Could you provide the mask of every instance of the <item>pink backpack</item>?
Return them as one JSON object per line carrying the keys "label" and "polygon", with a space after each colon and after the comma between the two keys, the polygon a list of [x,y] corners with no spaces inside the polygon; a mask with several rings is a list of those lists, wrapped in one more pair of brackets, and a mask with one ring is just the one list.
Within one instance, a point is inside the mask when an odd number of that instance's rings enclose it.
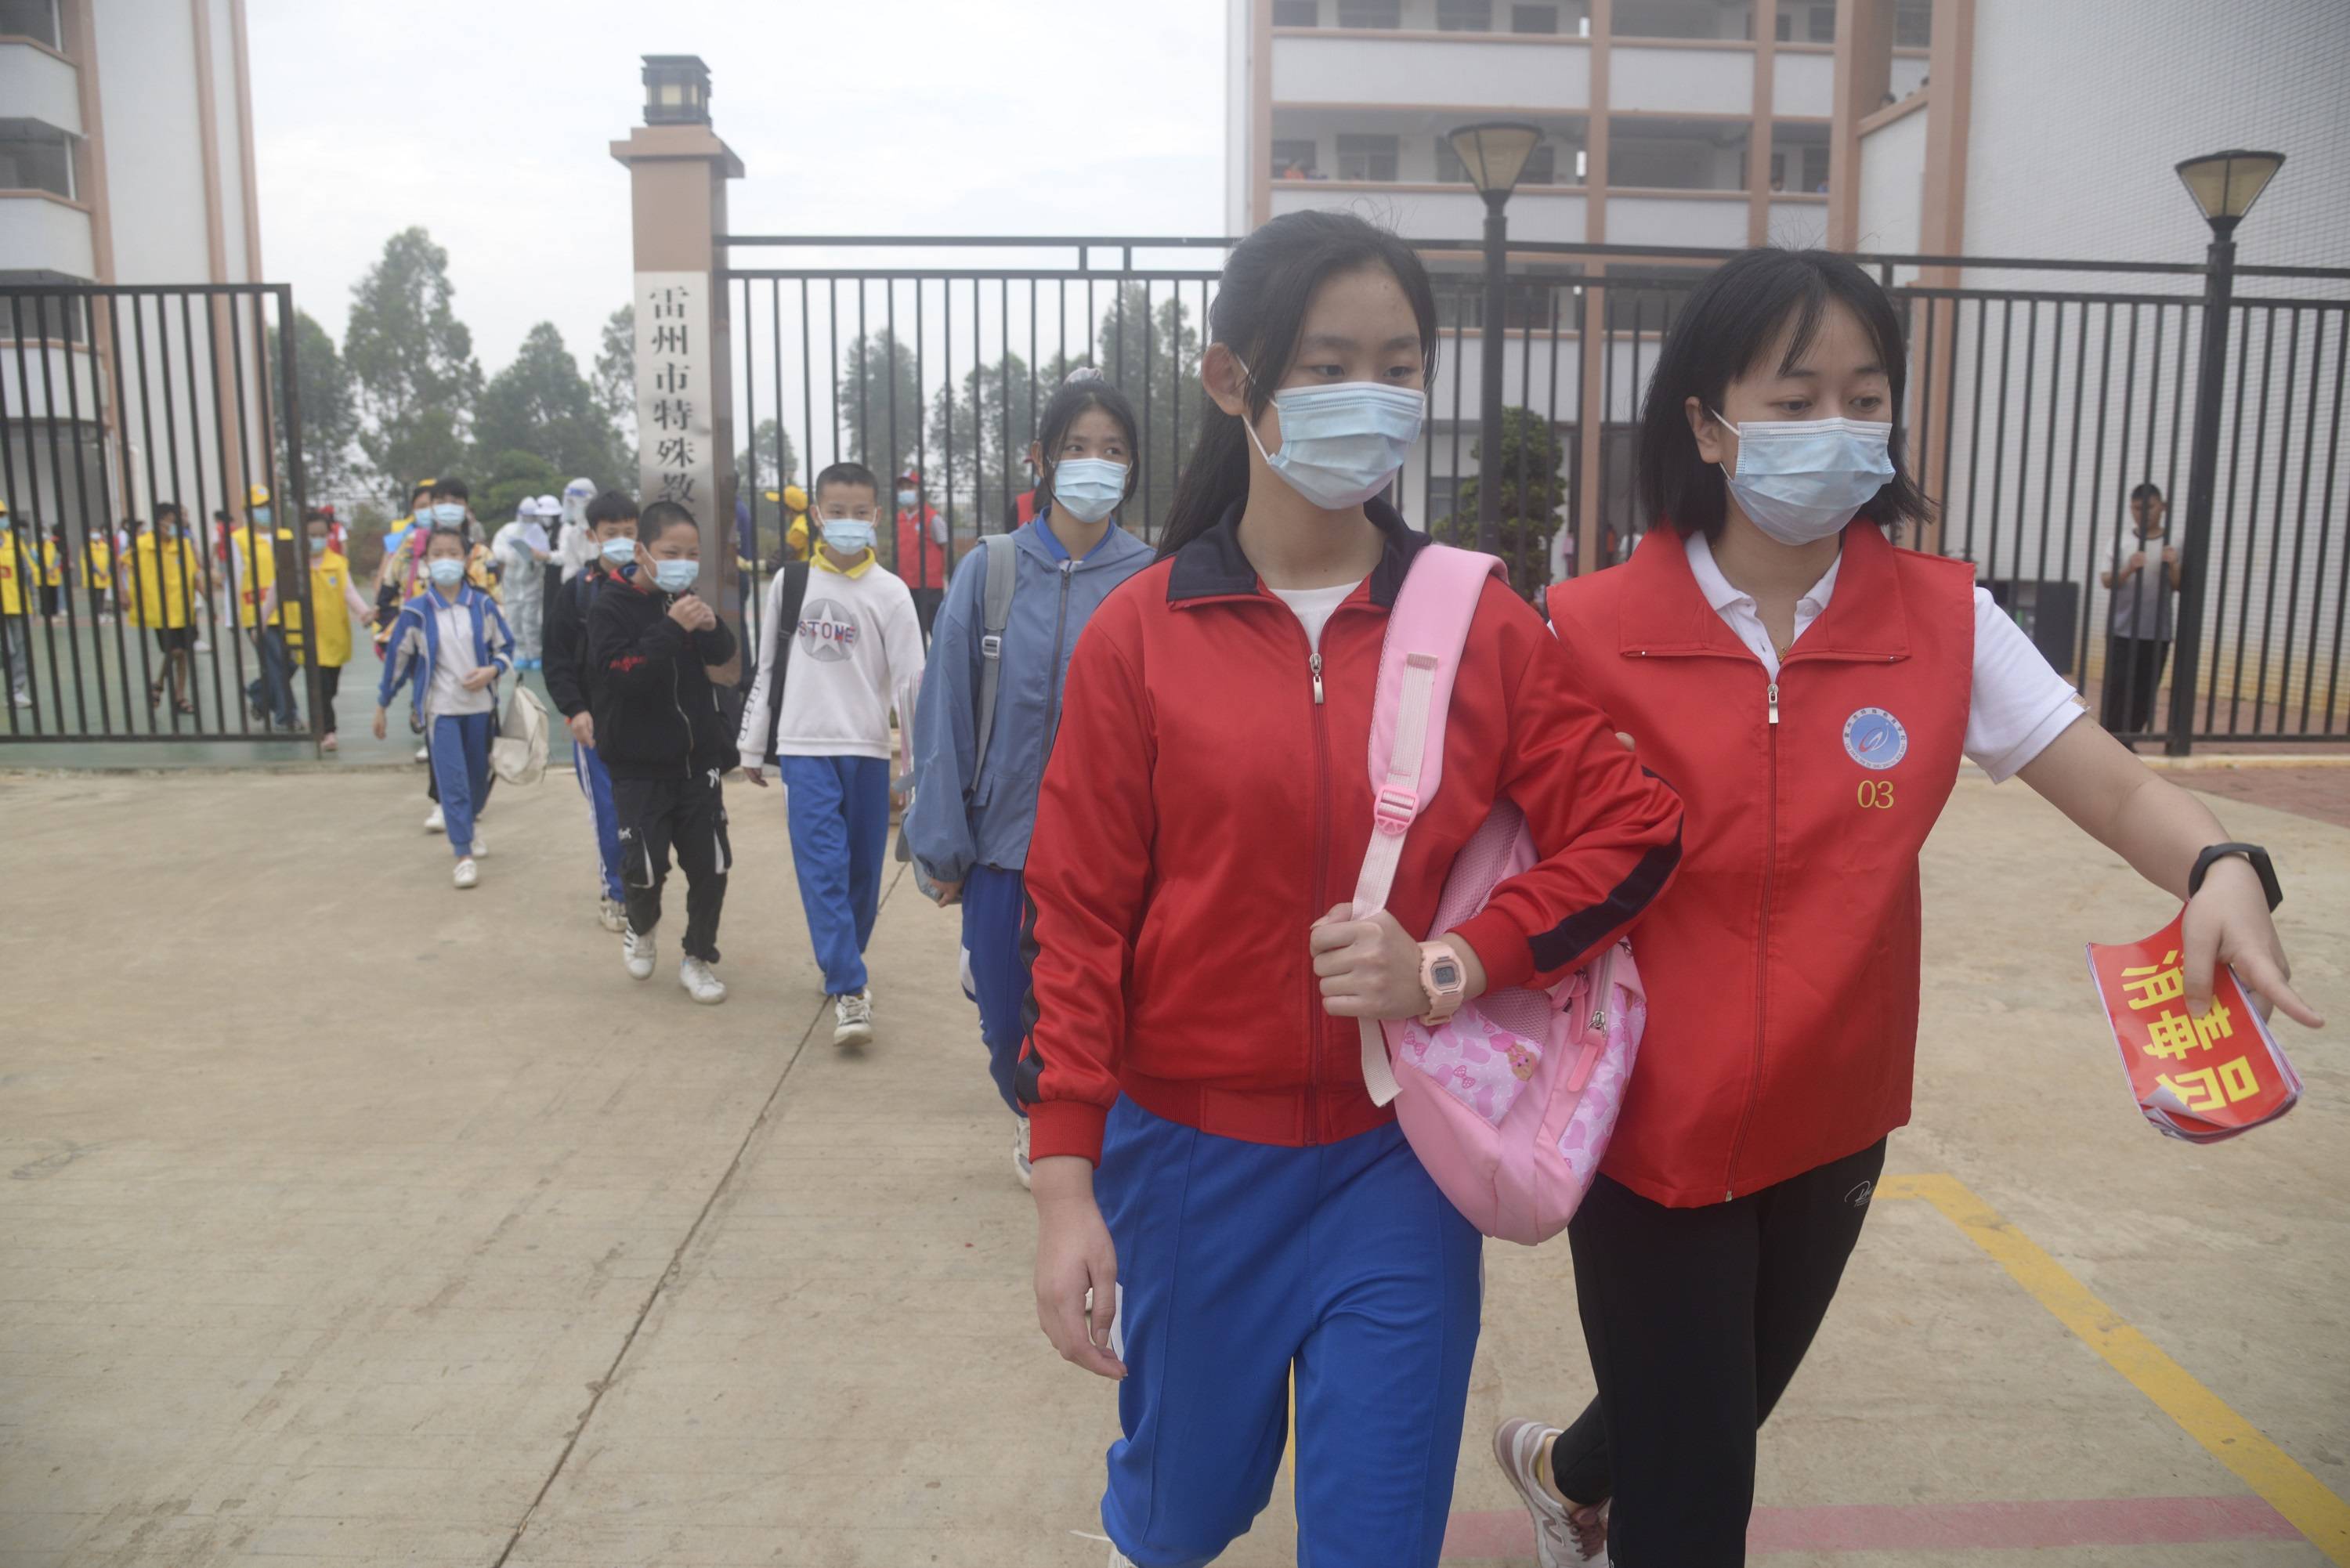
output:
{"label": "pink backpack", "polygon": [[[1645,997],[1627,944],[1618,942],[1554,987],[1497,991],[1470,1002],[1434,1030],[1417,1020],[1362,1023],[1363,1074],[1376,1104],[1393,1103],[1409,1142],[1446,1196],[1483,1234],[1534,1246],[1564,1230],[1598,1169],[1634,1064],[1645,1019]],[[1357,919],[1384,908],[1411,823],[1440,787],[1447,712],[1461,650],[1486,578],[1506,573],[1495,557],[1432,545],[1416,558],[1391,613],[1380,665],[1368,754],[1378,817],[1355,897]],[[1461,851],[1448,877],[1430,937],[1452,929],[1483,909],[1494,887],[1540,859],[1518,807],[1503,799]]]}

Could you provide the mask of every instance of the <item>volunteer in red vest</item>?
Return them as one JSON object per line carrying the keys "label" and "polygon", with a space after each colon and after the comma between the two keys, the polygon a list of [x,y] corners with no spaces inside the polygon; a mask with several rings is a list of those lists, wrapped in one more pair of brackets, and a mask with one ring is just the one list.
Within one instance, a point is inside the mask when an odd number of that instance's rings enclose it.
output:
{"label": "volunteer in red vest", "polygon": [[[1015,1089],[1031,1117],[1039,1321],[1063,1356],[1118,1384],[1122,1437],[1109,1450],[1102,1518],[1118,1562],[1165,1568],[1212,1561],[1266,1503],[1283,1457],[1295,1367],[1299,1561],[1433,1568],[1443,1542],[1480,1315],[1481,1236],[1445,1198],[1363,1079],[1357,1019],[1418,1017],[1579,962],[1633,921],[1669,879],[1679,855],[1679,803],[1619,747],[1535,613],[1498,580],[1487,582],[1464,648],[1445,732],[1442,787],[1405,841],[1387,913],[1356,922],[1349,905],[1375,816],[1367,763],[1377,675],[1390,608],[1424,538],[1380,500],[1420,436],[1438,327],[1428,273],[1406,243],[1351,214],[1304,211],[1274,218],[1232,251],[1214,306],[1201,376],[1211,406],[1170,508],[1161,557],[1107,596],[1076,644],[1025,868],[1031,993]],[[1543,860],[1498,887],[1484,911],[1423,947],[1452,859],[1504,794],[1523,808]]]}
{"label": "volunteer in red vest", "polygon": [[898,477],[895,489],[896,529],[893,569],[912,593],[922,634],[927,643],[943,597],[948,577],[949,525],[945,517],[923,499],[920,472],[910,468]]}
{"label": "volunteer in red vest", "polygon": [[1759,1426],[1786,1386],[1820,1324],[1863,1223],[1890,1132],[1908,1121],[1920,993],[1919,852],[1967,757],[1999,782],[2018,776],[2158,887],[2185,898],[2188,1004],[2208,1011],[2215,955],[2298,1022],[2320,1022],[2294,992],[2269,910],[2266,855],[2235,844],[2200,800],[2151,773],[2082,711],[2074,692],[1957,560],[1896,550],[1881,530],[1930,512],[1902,466],[1905,363],[1900,321],[1881,288],[1845,257],[1759,249],[1729,262],[1694,291],[1659,358],[1639,430],[1636,472],[1650,526],[1627,565],[1553,588],[1549,608],[1572,667],[1688,806],[1685,862],[1635,940],[1649,1006],[1639,1061],[1602,1170],[1568,1230],[1598,1399],[1565,1430],[1513,1419],[1495,1434],[1496,1457],[1534,1514],[1544,1564],[1570,1563],[1605,1548],[1620,1568],[1711,1568],[1743,1563]]}

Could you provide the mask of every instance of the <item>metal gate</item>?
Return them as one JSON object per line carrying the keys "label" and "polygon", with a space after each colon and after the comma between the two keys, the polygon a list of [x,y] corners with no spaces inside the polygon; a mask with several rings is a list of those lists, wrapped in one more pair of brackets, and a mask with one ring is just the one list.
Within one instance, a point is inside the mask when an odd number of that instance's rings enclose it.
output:
{"label": "metal gate", "polygon": [[[8,342],[0,346],[0,498],[8,509],[0,555],[0,683],[7,691],[0,742],[287,740],[314,743],[312,730],[271,729],[272,680],[297,681],[307,691],[299,711],[317,719],[317,669],[287,645],[307,592],[276,606],[269,584],[310,582],[289,287],[281,285],[104,286],[61,282],[0,285]],[[255,486],[268,491],[269,524],[255,525]]]}
{"label": "metal gate", "polygon": [[[1226,239],[727,236],[732,248],[962,253],[951,265],[733,269],[723,275],[736,339],[734,379],[746,612],[753,617],[787,524],[775,494],[841,457],[863,461],[885,479],[910,468],[950,528],[949,566],[1015,517],[1037,411],[1070,366],[1091,362],[1124,389],[1142,420],[1139,490],[1128,525],[1154,539],[1205,405],[1196,374]],[[2197,265],[1860,255],[1894,295],[1912,345],[1907,422],[1911,469],[1940,510],[1936,524],[1900,543],[1972,559],[1981,580],[2100,711],[2126,730],[2139,693],[2136,663],[2108,657],[2112,596],[2104,581],[2131,553],[2128,493],[2147,481],[2179,493],[2197,379],[2202,268]],[[2350,269],[2241,268],[2236,297],[2194,740],[2238,742],[2350,737],[2343,636],[2350,587],[2350,479],[2343,422]],[[1696,282],[1733,251],[1513,243],[1503,325],[1502,553],[1522,589],[1622,559],[1645,526],[1633,493],[1631,452],[1639,406],[1663,342]],[[1479,402],[1486,300],[1473,241],[1427,241],[1441,333],[1428,427],[1392,497],[1414,524],[1472,541],[1482,462]],[[884,530],[882,556],[918,587],[931,568]],[[2146,732],[2167,734],[2167,693]],[[964,258],[991,254],[1022,265],[972,266]]]}

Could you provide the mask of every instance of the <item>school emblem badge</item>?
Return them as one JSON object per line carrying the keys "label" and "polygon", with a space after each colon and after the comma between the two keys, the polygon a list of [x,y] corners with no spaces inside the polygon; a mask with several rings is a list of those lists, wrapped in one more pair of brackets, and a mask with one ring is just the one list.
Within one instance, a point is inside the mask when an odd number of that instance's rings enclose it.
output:
{"label": "school emblem badge", "polygon": [[1856,711],[1847,720],[1842,731],[1843,744],[1851,759],[1864,767],[1880,771],[1893,768],[1905,758],[1908,743],[1906,729],[1895,716],[1881,708],[1868,707]]}

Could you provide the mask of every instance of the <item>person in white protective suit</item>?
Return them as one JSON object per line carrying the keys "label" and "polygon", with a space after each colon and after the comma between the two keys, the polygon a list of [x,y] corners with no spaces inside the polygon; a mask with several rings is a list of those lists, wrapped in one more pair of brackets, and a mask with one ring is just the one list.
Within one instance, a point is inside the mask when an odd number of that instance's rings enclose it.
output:
{"label": "person in white protective suit", "polygon": [[596,558],[598,546],[585,518],[586,508],[597,494],[597,487],[589,478],[578,477],[567,483],[559,505],[561,521],[559,536],[555,549],[562,582],[570,582]]}
{"label": "person in white protective suit", "polygon": [[551,497],[525,498],[517,505],[515,519],[499,530],[492,549],[501,570],[505,615],[515,639],[517,669],[538,669],[542,659],[546,597],[545,566],[553,556],[546,520]]}

